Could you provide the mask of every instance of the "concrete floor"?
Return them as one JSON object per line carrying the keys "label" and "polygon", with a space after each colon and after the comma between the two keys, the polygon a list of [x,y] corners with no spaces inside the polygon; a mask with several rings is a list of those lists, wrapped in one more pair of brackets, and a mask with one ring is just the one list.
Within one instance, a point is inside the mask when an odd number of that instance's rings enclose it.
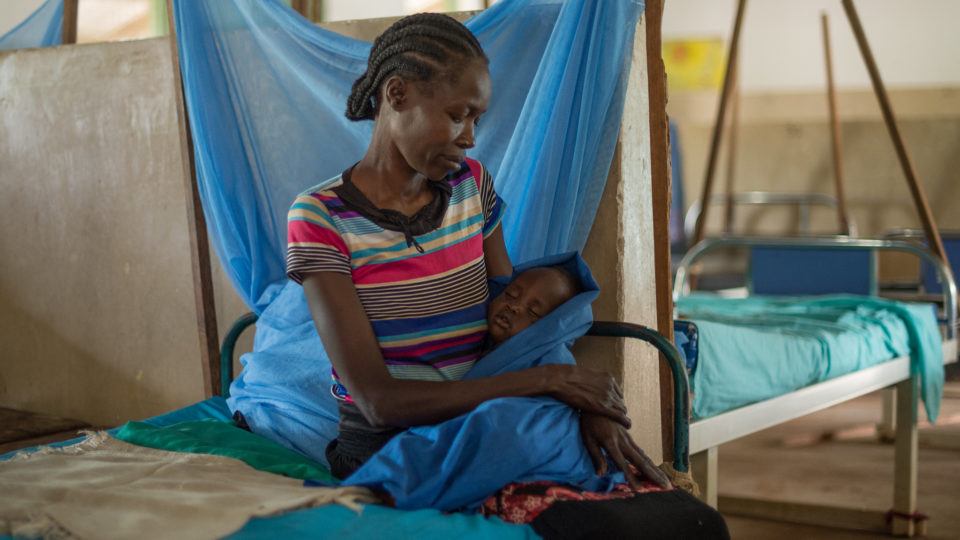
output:
{"label": "concrete floor", "polygon": [[[889,510],[892,500],[893,445],[879,443],[856,430],[865,431],[880,418],[880,394],[872,394],[858,399],[762,432],[721,447],[719,451],[720,495],[752,496],[778,500]],[[927,539],[960,539],[960,398],[944,398],[937,427],[921,428],[918,510],[930,516]],[[861,539],[886,537],[873,534],[726,516],[733,539]],[[848,439],[814,442],[818,436],[829,431],[848,433]],[[960,387],[960,382],[948,383],[948,394],[956,395]]]}

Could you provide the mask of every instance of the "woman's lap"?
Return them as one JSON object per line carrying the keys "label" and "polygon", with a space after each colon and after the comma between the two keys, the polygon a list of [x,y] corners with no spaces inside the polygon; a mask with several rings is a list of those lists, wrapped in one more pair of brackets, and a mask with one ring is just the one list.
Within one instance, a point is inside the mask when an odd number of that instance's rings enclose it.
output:
{"label": "woman's lap", "polygon": [[532,524],[537,533],[547,539],[602,538],[687,539],[730,539],[724,518],[714,509],[682,490],[674,490],[641,494],[629,499],[598,501],[561,501],[541,514]]}
{"label": "woman's lap", "polygon": [[665,490],[646,482],[640,492],[631,492],[630,488],[622,486],[610,493],[591,493],[547,482],[512,484],[484,503],[483,512],[488,515],[495,515],[509,522],[530,524],[543,538],[551,539],[614,538],[687,539],[730,538],[724,519],[717,511],[686,492],[678,489]]}

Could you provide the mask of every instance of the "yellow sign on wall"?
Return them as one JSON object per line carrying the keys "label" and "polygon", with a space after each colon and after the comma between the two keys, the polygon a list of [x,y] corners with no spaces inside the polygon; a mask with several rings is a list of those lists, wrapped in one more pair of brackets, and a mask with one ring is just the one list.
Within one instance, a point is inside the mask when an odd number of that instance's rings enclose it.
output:
{"label": "yellow sign on wall", "polygon": [[720,88],[722,81],[725,58],[725,44],[721,38],[707,39],[663,40],[663,58],[668,78],[669,87],[671,91],[705,90],[715,90]]}

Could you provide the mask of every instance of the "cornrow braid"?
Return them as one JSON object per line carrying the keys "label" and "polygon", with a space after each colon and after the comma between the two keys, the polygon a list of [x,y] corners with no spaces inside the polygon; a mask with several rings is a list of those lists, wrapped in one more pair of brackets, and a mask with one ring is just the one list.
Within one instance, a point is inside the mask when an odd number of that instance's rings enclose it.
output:
{"label": "cornrow braid", "polygon": [[378,111],[378,97],[383,82],[392,75],[397,74],[409,80],[421,82],[432,80],[440,74],[449,71],[455,63],[460,64],[463,60],[478,59],[486,63],[488,60],[475,36],[461,23],[446,15],[434,13],[421,13],[402,18],[377,37],[372,46],[366,70],[363,75],[354,82],[347,102],[346,117],[354,121],[374,119]]}

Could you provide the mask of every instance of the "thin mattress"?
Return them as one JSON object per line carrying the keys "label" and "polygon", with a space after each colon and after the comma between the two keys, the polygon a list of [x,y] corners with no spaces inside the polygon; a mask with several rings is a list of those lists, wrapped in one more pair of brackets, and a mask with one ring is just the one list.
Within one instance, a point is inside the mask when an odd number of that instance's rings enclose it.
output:
{"label": "thin mattress", "polygon": [[695,323],[696,347],[684,346],[684,351],[696,350],[696,358],[689,359],[694,419],[704,418],[778,396],[827,380],[910,354],[913,372],[921,374],[924,401],[929,415],[936,416],[943,379],[941,340],[935,311],[932,305],[895,302],[876,298],[839,295],[816,297],[758,297],[728,299],[702,293],[678,299],[677,308],[680,318]]}
{"label": "thin mattress", "polygon": [[[499,520],[478,515],[453,513],[447,514],[434,510],[403,511],[379,505],[366,505],[359,514],[337,503],[315,508],[303,509],[265,518],[253,518],[242,528],[228,537],[232,539],[285,538],[382,538],[387,530],[392,538],[437,538],[496,539],[507,538],[526,539],[539,537],[530,526],[508,524]],[[143,421],[153,426],[165,427],[183,423],[210,420],[231,422],[231,414],[224,398],[216,397]],[[62,446],[79,442],[81,438],[50,445]],[[16,452],[0,455],[0,460],[9,459]],[[7,540],[13,537],[0,535],[0,540]],[[116,434],[120,427],[109,431]]]}

